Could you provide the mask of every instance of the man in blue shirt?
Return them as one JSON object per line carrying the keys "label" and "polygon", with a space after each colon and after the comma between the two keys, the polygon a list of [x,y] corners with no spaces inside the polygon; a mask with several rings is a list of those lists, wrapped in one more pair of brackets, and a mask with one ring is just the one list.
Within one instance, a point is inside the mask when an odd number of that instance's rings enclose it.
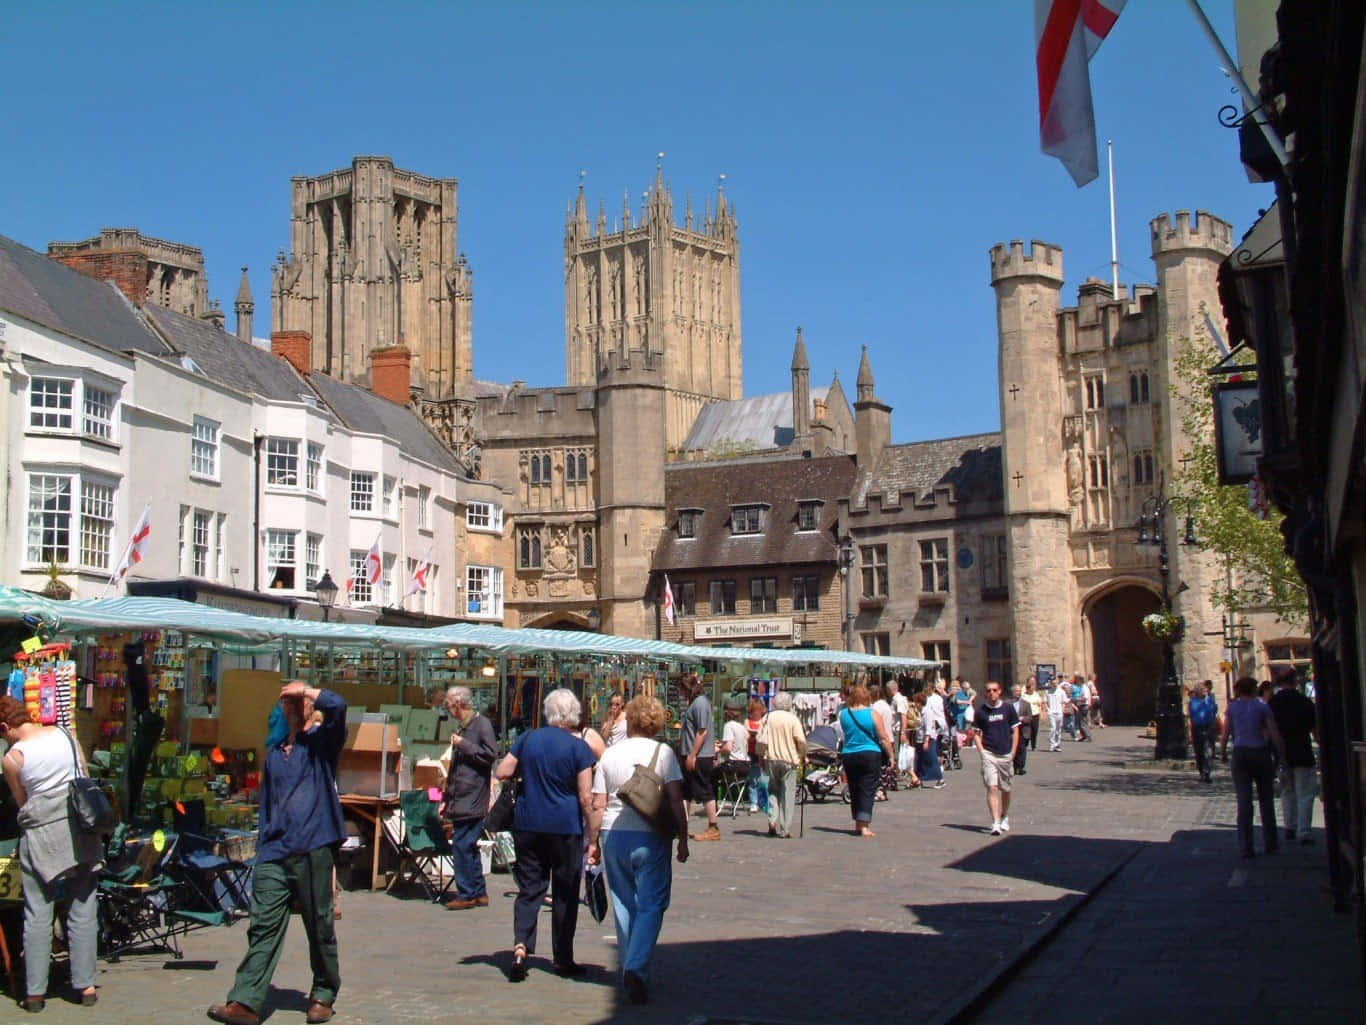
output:
{"label": "man in blue shirt", "polygon": [[340,982],[332,887],[335,848],[344,838],[343,818],[335,781],[336,764],[346,738],[346,702],[335,693],[294,681],[283,686],[267,743],[260,793],[258,846],[253,881],[247,951],[239,965],[227,1004],[210,1006],[207,1016],[226,1025],[258,1025],[273,973],[278,962],[292,906],[298,905],[308,941],[314,976],[306,1020],[312,1025],[330,1021]]}
{"label": "man in blue shirt", "polygon": [[1218,710],[1216,701],[1212,694],[1212,682],[1206,679],[1192,689],[1188,709],[1192,744],[1200,777],[1204,783],[1212,783],[1212,765]]}
{"label": "man in blue shirt", "polygon": [[1002,699],[1002,688],[999,682],[991,681],[986,684],[984,702],[975,714],[973,736],[981,758],[983,783],[987,789],[987,803],[994,822],[988,831],[993,835],[1000,835],[1010,830],[1008,814],[1010,801],[1013,760],[1019,744],[1020,719],[1014,705]]}

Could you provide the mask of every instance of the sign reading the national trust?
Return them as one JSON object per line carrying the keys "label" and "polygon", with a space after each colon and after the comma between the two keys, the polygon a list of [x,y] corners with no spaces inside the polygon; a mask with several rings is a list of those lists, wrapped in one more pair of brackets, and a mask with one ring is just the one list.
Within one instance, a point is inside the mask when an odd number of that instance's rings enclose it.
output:
{"label": "sign reading the national trust", "polygon": [[793,636],[793,621],[792,617],[735,619],[737,618],[698,619],[694,624],[694,641],[703,641],[760,638],[789,638]]}

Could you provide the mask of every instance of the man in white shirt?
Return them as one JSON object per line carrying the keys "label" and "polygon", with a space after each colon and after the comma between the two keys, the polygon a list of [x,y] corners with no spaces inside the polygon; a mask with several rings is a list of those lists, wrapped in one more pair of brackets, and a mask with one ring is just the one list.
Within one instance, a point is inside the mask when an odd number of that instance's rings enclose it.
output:
{"label": "man in white shirt", "polygon": [[907,726],[909,707],[909,700],[900,690],[898,681],[892,680],[887,683],[887,699],[891,706],[893,713],[893,729],[891,737],[899,755],[901,746],[908,742],[907,731]]}
{"label": "man in white shirt", "polygon": [[[942,746],[946,741],[947,725],[946,709],[942,682],[937,682],[933,690],[927,698],[922,718],[927,737],[931,739],[931,755],[935,760],[939,759]],[[942,777],[934,784],[934,788],[939,789],[946,785],[946,781]]]}
{"label": "man in white shirt", "polygon": [[1064,708],[1068,699],[1068,695],[1061,679],[1052,681],[1051,688],[1048,693],[1047,703],[1050,726],[1049,752],[1058,752],[1061,748],[1064,713]]}

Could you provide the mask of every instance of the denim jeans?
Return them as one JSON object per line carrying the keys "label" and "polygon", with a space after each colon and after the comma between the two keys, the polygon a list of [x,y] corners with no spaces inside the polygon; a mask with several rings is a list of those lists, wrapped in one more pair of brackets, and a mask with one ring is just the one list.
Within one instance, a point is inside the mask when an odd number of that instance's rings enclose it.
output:
{"label": "denim jeans", "polygon": [[452,821],[453,830],[451,845],[457,899],[468,900],[483,896],[487,894],[477,843],[483,834],[483,819],[461,819]]}
{"label": "denim jeans", "polygon": [[758,758],[750,759],[748,774],[748,798],[750,805],[756,806],[767,814],[769,808],[769,782],[762,765]]}
{"label": "denim jeans", "polygon": [[648,981],[650,962],[662,925],[662,918],[670,903],[672,872],[670,843],[653,832],[608,829],[602,838],[602,852],[608,887],[612,900],[619,956],[623,973],[629,971]]}
{"label": "denim jeans", "polygon": [[27,994],[32,997],[46,996],[48,986],[53,934],[54,906],[58,899],[69,901],[65,927],[70,960],[71,986],[78,992],[95,985],[96,963],[98,891],[96,885],[96,873],[87,867],[80,867],[62,879],[45,884],[25,870],[21,876],[24,905],[24,939]]}
{"label": "denim jeans", "polygon": [[1212,772],[1214,748],[1214,724],[1192,724],[1191,729],[1194,752],[1197,768],[1202,778],[1210,776]]}
{"label": "denim jeans", "polygon": [[916,745],[916,754],[917,772],[923,783],[936,783],[943,779],[943,769],[940,763],[939,756],[940,746],[943,742],[942,738],[930,738],[928,749],[921,743]]}
{"label": "denim jeans", "polygon": [[1237,832],[1240,851],[1244,856],[1251,856],[1254,851],[1252,821],[1252,789],[1256,786],[1264,839],[1265,850],[1269,853],[1277,849],[1278,841],[1276,834],[1275,801],[1273,790],[1274,774],[1272,755],[1268,747],[1246,747],[1234,746],[1232,754],[1232,772],[1237,804]]}

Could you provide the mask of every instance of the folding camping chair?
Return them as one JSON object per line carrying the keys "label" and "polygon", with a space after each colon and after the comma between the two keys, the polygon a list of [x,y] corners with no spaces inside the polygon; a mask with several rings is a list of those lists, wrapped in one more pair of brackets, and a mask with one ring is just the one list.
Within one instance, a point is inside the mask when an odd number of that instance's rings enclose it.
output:
{"label": "folding camping chair", "polygon": [[179,841],[176,855],[168,871],[187,886],[189,900],[200,910],[245,913],[249,907],[249,879],[252,869],[251,862],[231,859],[218,854],[216,841],[209,836],[204,801],[199,799],[176,801],[173,812],[173,822]]}
{"label": "folding camping chair", "polygon": [[185,884],[171,875],[169,869],[179,843],[177,835],[166,833],[163,847],[159,852],[153,842],[145,842],[124,867],[106,869],[98,883],[98,948],[102,956],[113,962],[128,951],[169,953],[178,960],[182,957],[179,939],[192,929],[223,924],[224,912],[195,910],[185,898]]}
{"label": "folding camping chair", "polygon": [[716,765],[716,784],[718,792],[718,814],[725,814],[728,804],[730,807],[731,818],[737,817],[740,806],[745,800],[749,774],[749,761],[729,760]]}
{"label": "folding camping chair", "polygon": [[401,791],[399,797],[397,830],[392,830],[386,821],[386,826],[399,858],[398,868],[386,886],[386,893],[400,882],[418,885],[434,903],[444,900],[454,882],[454,872],[447,872],[452,851],[442,828],[438,803],[431,800],[426,790]]}

